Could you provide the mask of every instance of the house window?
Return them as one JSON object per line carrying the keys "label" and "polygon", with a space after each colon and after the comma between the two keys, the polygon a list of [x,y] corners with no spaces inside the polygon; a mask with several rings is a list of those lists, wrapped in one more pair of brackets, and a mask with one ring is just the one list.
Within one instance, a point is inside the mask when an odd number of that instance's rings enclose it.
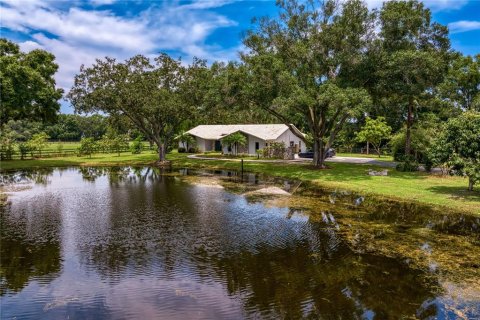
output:
{"label": "house window", "polygon": [[259,150],[259,142],[255,142],[255,150]]}
{"label": "house window", "polygon": [[294,141],[290,141],[290,147],[294,147]]}
{"label": "house window", "polygon": [[300,139],[298,146],[299,144],[299,150],[301,150],[302,144],[300,143],[302,143]]}
{"label": "house window", "polygon": [[228,147],[228,152],[232,152],[232,149],[230,145]]}

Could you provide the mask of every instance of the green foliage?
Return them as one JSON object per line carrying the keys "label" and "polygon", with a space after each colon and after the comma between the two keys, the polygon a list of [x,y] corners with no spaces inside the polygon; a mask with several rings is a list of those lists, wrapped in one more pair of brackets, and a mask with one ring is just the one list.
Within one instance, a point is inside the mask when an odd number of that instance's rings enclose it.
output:
{"label": "green foliage", "polygon": [[450,119],[435,140],[430,150],[432,162],[436,165],[445,165],[451,174],[468,177],[469,181],[469,190],[473,190],[474,184],[480,181],[480,112],[469,111],[462,114],[459,117]]}
{"label": "green foliage", "polygon": [[0,133],[0,159],[3,160],[8,160],[12,159],[13,153],[14,155],[16,145],[15,134],[12,130],[7,129],[5,130],[1,130]]}
{"label": "green foliage", "polygon": [[412,129],[418,109],[423,105],[434,98],[435,87],[442,82],[447,68],[450,55],[450,46],[447,27],[441,25],[432,21],[430,10],[424,8],[423,3],[415,0],[408,1],[386,1],[380,11],[379,20],[381,29],[378,45],[372,52],[371,62],[376,79],[372,89],[376,103],[386,105],[386,114],[397,115],[401,120],[406,119],[405,146],[404,150],[407,157],[411,155],[411,141]]}
{"label": "green foliage", "polygon": [[87,138],[82,138],[80,142],[79,153],[81,155],[89,155],[91,159],[92,152],[93,154],[96,150],[98,146],[94,138],[90,137],[85,137]]}
{"label": "green foliage", "polygon": [[236,132],[224,137],[221,141],[223,145],[228,146],[232,149],[234,154],[237,155],[239,147],[243,147],[247,145],[247,140],[246,136],[239,132]]}
{"label": "green foliage", "polygon": [[4,130],[11,130],[14,134],[14,138],[18,141],[25,141],[29,140],[32,136],[34,134],[42,132],[42,123],[29,120],[9,120],[4,126]]}
{"label": "green foliage", "polygon": [[401,162],[396,165],[396,169],[397,171],[406,172],[411,172],[418,171],[419,165],[417,161],[413,158],[409,156],[402,156],[400,159]]}
{"label": "green foliage", "polygon": [[21,159],[22,160],[24,160],[26,156],[30,151],[29,144],[25,142],[21,142],[23,143],[19,143],[18,147]]}
{"label": "green foliage", "polygon": [[140,55],[135,56],[123,62],[118,62],[114,59],[110,58],[99,60],[92,66],[88,68],[82,66],[80,72],[75,78],[75,84],[69,92],[68,97],[76,111],[86,113],[100,111],[112,116],[120,115],[128,119],[148,140],[153,142],[157,145],[159,154],[159,161],[165,161],[167,150],[172,141],[174,136],[181,128],[184,122],[191,119],[195,111],[202,102],[203,92],[198,92],[202,87],[204,72],[207,68],[204,60],[194,59],[192,65],[184,66],[180,60],[175,60],[165,54],[160,54],[153,62],[147,57]]}
{"label": "green foliage", "polygon": [[46,148],[48,141],[49,137],[45,132],[41,132],[33,135],[30,140],[27,141],[27,145],[29,150],[32,154],[32,158],[34,152],[38,152],[41,157],[41,152]]}
{"label": "green foliage", "polygon": [[185,153],[187,151],[186,148],[182,147],[179,147],[178,149],[178,153]]}
{"label": "green foliage", "polygon": [[474,57],[470,56],[464,56],[458,53],[451,62],[446,76],[444,82],[439,85],[438,89],[440,97],[445,100],[455,108],[463,111],[470,110],[475,110],[480,111],[480,54]]}
{"label": "green foliage", "polygon": [[283,159],[285,155],[287,149],[284,142],[273,142],[266,146],[263,150],[263,157],[268,158]]}
{"label": "green foliage", "polygon": [[119,156],[121,151],[129,150],[129,139],[128,135],[124,134],[119,134],[115,131],[113,129],[109,128],[106,133],[99,142],[99,146],[103,149],[104,152],[116,152]]}
{"label": "green foliage", "polygon": [[0,90],[2,94],[0,96],[0,104],[2,107],[0,113],[0,123],[4,124],[11,120],[25,120],[46,122],[54,120],[56,115],[60,108],[58,101],[62,96],[63,90],[55,87],[55,81],[54,76],[58,68],[54,55],[38,48],[27,53],[21,52],[18,45],[4,38],[0,38]]}
{"label": "green foliage", "polygon": [[63,143],[58,143],[56,149],[56,150],[60,155],[63,151],[64,147]]}
{"label": "green foliage", "polygon": [[296,123],[305,128],[313,139],[314,157],[314,166],[324,167],[325,152],[331,147],[343,125],[350,119],[360,116],[362,112],[371,102],[369,95],[361,86],[361,70],[365,56],[365,50],[371,38],[373,17],[361,1],[325,1],[316,6],[316,2],[308,6],[298,1],[278,1],[281,11],[278,19],[263,19],[255,30],[251,30],[243,43],[250,50],[248,54],[242,56],[245,66],[244,95],[250,104],[267,111],[287,125]]}
{"label": "green foliage", "polygon": [[[428,150],[439,130],[439,124],[440,120],[434,115],[430,114],[424,114],[411,128],[411,157],[417,162],[428,164],[430,162],[428,154]],[[395,160],[398,161],[402,161],[405,157],[406,128],[404,127],[393,136],[389,143]]]}
{"label": "green foliage", "polygon": [[376,150],[380,158],[381,153],[380,152],[380,148],[382,141],[388,139],[391,133],[391,127],[386,124],[384,117],[378,117],[377,119],[373,119],[366,117],[366,124],[362,127],[361,131],[356,134],[356,140],[360,142],[368,142],[372,144]]}
{"label": "green foliage", "polygon": [[184,149],[189,149],[189,147],[194,146],[196,142],[195,138],[191,135],[184,131],[183,131],[175,137],[174,141],[176,141],[182,143]]}
{"label": "green foliage", "polygon": [[142,152],[143,148],[143,136],[139,135],[133,141],[130,147],[132,154],[139,154]]}

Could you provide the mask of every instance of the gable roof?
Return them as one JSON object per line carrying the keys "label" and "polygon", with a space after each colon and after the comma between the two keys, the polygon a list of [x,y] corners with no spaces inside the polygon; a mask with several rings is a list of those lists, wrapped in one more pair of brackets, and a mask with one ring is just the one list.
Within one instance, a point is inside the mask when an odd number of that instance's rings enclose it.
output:
{"label": "gable roof", "polygon": [[[234,125],[200,125],[186,132],[194,136],[209,140],[219,140],[233,133],[240,131],[259,138],[263,140],[275,140],[286,131],[290,128],[284,124],[238,124]],[[294,127],[298,134],[303,135],[298,129]]]}

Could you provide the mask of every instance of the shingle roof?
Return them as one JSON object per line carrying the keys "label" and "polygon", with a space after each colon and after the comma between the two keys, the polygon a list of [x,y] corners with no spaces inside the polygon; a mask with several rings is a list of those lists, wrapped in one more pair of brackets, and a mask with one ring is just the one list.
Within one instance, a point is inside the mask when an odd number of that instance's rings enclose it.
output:
{"label": "shingle roof", "polygon": [[[188,131],[189,134],[208,140],[218,140],[232,133],[240,131],[254,136],[264,140],[275,140],[288,129],[288,126],[284,124],[240,124],[236,125],[200,125]],[[295,128],[300,135],[302,133]]]}

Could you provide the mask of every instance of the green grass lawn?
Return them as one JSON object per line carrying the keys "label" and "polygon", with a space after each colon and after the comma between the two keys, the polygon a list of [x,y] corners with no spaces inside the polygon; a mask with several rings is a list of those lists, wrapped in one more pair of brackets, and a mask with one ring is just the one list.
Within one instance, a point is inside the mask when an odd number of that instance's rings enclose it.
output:
{"label": "green grass lawn", "polygon": [[41,150],[43,151],[52,152],[57,152],[60,145],[63,149],[64,150],[76,150],[79,148],[80,144],[80,142],[48,142],[45,149]]}
{"label": "green grass lawn", "polygon": [[[467,180],[460,177],[440,177],[418,172],[413,173],[405,172],[398,172],[389,168],[389,176],[368,176],[367,169],[374,169],[378,170],[379,166],[338,163],[329,163],[329,169],[322,170],[314,169],[309,164],[299,164],[244,162],[245,171],[264,173],[268,175],[310,181],[323,187],[351,190],[366,195],[374,195],[403,200],[414,201],[431,205],[438,205],[457,210],[473,213],[480,214],[480,186],[476,186],[473,192],[467,191]],[[41,167],[85,165],[145,165],[153,163],[157,158],[156,154],[152,152],[144,153],[137,155],[123,153],[119,156],[115,154],[100,154],[89,157],[67,157],[46,159],[2,161],[0,165],[1,170]],[[186,154],[180,154],[173,152],[167,156],[175,167],[203,168],[208,169],[228,169],[239,170],[241,165],[237,162],[218,160],[207,160],[189,159]]]}
{"label": "green grass lawn", "polygon": [[32,168],[66,166],[76,166],[80,165],[84,166],[111,165],[120,165],[149,164],[154,162],[159,156],[154,152],[144,152],[140,154],[121,153],[119,157],[117,153],[105,154],[95,154],[90,157],[88,156],[73,156],[49,158],[43,158],[31,160],[22,160],[0,161],[0,170],[8,170]]}

